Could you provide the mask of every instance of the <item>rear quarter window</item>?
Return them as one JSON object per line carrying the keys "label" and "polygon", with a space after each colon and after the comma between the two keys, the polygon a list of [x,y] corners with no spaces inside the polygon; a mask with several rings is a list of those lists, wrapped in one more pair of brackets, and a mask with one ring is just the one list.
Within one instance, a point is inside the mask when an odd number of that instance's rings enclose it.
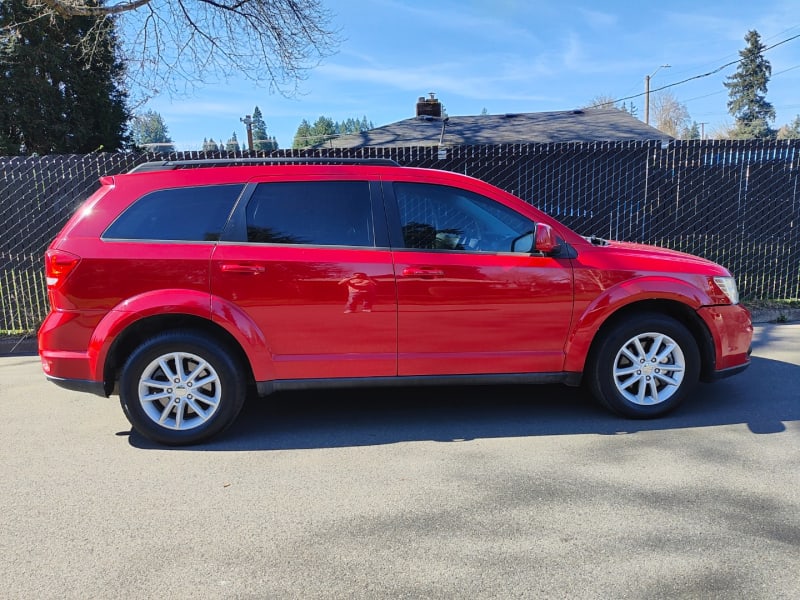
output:
{"label": "rear quarter window", "polygon": [[245,184],[226,185],[189,187],[159,190],[144,195],[127,208],[104,232],[101,239],[171,241],[218,241],[234,205]]}

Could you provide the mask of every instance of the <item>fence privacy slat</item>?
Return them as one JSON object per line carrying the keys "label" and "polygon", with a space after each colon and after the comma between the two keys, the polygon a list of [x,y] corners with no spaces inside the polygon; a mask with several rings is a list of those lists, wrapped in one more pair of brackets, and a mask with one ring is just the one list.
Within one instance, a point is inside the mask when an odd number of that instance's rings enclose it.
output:
{"label": "fence privacy slat", "polygon": [[[280,150],[269,153],[235,153],[235,157],[304,157],[391,158],[403,165],[454,171],[483,179],[524,199],[580,233],[654,244],[697,254],[725,265],[738,278],[742,299],[800,298],[800,140],[758,141],[707,141],[514,144],[467,146],[292,150]],[[0,157],[0,308],[0,333],[36,331],[47,311],[43,271],[43,251],[77,207],[99,187],[99,176],[123,173],[148,160],[226,158],[226,153],[187,152],[167,155],[127,153],[33,157]]]}

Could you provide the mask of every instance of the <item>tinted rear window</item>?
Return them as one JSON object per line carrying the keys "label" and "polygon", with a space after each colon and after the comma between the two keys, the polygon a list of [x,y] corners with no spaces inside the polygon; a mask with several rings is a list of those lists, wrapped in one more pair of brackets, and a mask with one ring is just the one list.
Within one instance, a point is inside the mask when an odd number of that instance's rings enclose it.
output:
{"label": "tinted rear window", "polygon": [[318,181],[314,182],[288,182],[260,184],[249,201],[246,212],[248,241],[259,243],[362,246],[374,246],[374,239],[369,184],[365,181]]}
{"label": "tinted rear window", "polygon": [[244,184],[192,187],[160,190],[144,195],[123,212],[108,228],[101,238],[105,239],[187,241],[217,241],[235,202],[242,190]]}

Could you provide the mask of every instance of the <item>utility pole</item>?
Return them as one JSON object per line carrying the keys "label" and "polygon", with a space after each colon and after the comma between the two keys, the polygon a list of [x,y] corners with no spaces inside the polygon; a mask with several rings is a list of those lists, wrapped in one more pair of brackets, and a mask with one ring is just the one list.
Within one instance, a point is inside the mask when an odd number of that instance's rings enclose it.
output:
{"label": "utility pole", "polygon": [[671,65],[665,64],[660,66],[651,74],[645,76],[645,123],[649,126],[650,99],[650,81],[653,76],[662,68],[670,68]]}
{"label": "utility pole", "polygon": [[246,128],[248,144],[248,151],[252,153],[254,149],[253,144],[253,139],[252,126],[254,122],[250,115],[246,115],[246,118],[240,118],[240,121],[245,124]]}
{"label": "utility pole", "polygon": [[701,129],[701,141],[705,139],[704,128],[706,122],[702,122],[700,123]]}

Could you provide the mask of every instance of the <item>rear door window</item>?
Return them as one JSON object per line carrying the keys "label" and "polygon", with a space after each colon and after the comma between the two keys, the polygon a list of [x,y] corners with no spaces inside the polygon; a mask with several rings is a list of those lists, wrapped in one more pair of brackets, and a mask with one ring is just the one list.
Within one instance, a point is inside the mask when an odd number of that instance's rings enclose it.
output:
{"label": "rear door window", "polygon": [[247,241],[256,243],[313,245],[322,246],[375,246],[375,241],[369,185],[367,181],[311,181],[307,182],[280,182],[259,184],[248,203],[246,211]]}

